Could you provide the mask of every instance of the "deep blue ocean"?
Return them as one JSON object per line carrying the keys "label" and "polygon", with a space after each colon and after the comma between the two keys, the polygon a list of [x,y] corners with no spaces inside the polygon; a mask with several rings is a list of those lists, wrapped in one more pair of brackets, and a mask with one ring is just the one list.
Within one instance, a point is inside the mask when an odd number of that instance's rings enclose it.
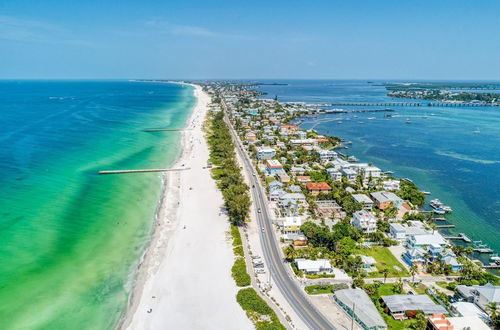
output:
{"label": "deep blue ocean", "polygon": [[[432,193],[427,199],[439,198],[454,209],[453,213],[446,218],[457,227],[443,232],[446,234],[464,232],[473,240],[481,240],[500,253],[500,107],[389,107],[395,110],[393,118],[386,118],[380,113],[334,114],[320,115],[314,118],[305,118],[301,125],[303,129],[315,128],[318,132],[344,138],[352,142],[351,146],[343,151],[351,155],[355,155],[360,161],[372,163],[386,171],[390,170],[395,172],[394,176],[411,178],[421,189]],[[263,85],[258,89],[269,94],[262,98],[271,98],[277,96],[279,101],[318,103],[349,102],[376,102],[381,101],[404,102],[411,101],[407,99],[395,99],[385,96],[387,92],[381,81],[312,81],[292,81],[275,81],[289,85]],[[354,109],[384,109],[384,106],[373,106],[341,107],[335,108]],[[487,256],[482,255],[482,260],[488,260]]]}

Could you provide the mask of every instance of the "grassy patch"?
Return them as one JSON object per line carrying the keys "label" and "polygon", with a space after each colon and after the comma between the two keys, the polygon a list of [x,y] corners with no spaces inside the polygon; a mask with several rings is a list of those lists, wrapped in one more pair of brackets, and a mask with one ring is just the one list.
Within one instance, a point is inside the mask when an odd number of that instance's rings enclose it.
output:
{"label": "grassy patch", "polygon": [[413,328],[411,326],[416,322],[413,320],[406,320],[402,321],[396,320],[388,314],[386,314],[380,304],[380,297],[382,296],[391,295],[395,294],[396,288],[396,284],[380,284],[377,289],[375,294],[369,296],[376,306],[388,326],[388,329],[404,330]]}
{"label": "grassy patch", "polygon": [[230,232],[233,239],[233,246],[235,247],[240,246],[242,245],[242,241],[238,226],[232,225],[231,224],[231,228]]}
{"label": "grassy patch", "polygon": [[251,280],[250,276],[247,272],[246,268],[246,264],[244,258],[238,257],[235,261],[233,266],[231,270],[232,272],[232,276],[238,286],[242,287],[247,286],[251,284]]}
{"label": "grassy patch", "polygon": [[439,281],[435,283],[441,287],[448,290],[453,291],[456,289],[457,282],[449,282]]}
{"label": "grassy patch", "polygon": [[350,287],[346,284],[342,283],[341,284],[337,284],[319,285],[315,285],[307,286],[304,288],[307,293],[312,295],[317,294],[329,294],[341,289],[346,289]]}
{"label": "grassy patch", "polygon": [[[405,277],[409,276],[409,274],[405,267],[397,260],[388,248],[384,247],[374,246],[370,248],[362,248],[357,250],[356,253],[373,257],[376,261],[375,268],[376,266],[377,270],[368,274],[368,278],[380,278],[384,277],[382,272],[384,268],[388,269],[388,277]],[[395,266],[402,270],[398,271]]]}
{"label": "grassy patch", "polygon": [[239,291],[236,298],[241,307],[245,310],[247,314],[250,319],[254,324],[258,330],[282,330],[286,329],[280,322],[277,316],[274,312],[269,306],[257,293],[253,288],[246,288]]}
{"label": "grassy patch", "polygon": [[236,256],[243,257],[244,257],[244,251],[242,246],[241,245],[233,248],[233,252]]}

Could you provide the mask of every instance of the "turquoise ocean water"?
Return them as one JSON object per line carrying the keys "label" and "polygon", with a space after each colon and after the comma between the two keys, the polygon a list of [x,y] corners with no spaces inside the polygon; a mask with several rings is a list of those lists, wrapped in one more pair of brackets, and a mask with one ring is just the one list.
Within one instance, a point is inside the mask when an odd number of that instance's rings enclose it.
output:
{"label": "turquoise ocean water", "polygon": [[[422,189],[432,193],[427,199],[438,198],[453,208],[454,212],[446,218],[457,227],[443,232],[447,234],[465,232],[471,239],[481,240],[500,254],[500,107],[391,107],[395,110],[393,118],[384,118],[383,113],[331,114],[305,119],[301,126],[306,129],[314,128],[321,133],[342,137],[353,142],[345,152],[365,162],[370,162],[383,169],[395,171],[395,176],[411,178]],[[354,102],[372,102],[385,101],[402,102],[410,100],[387,98],[385,88],[378,82],[369,83],[365,81],[310,81],[279,81],[290,84],[286,86],[266,85],[259,89],[270,94],[262,97],[273,97],[277,94],[279,101],[297,101],[313,103]],[[378,106],[348,107],[342,106],[347,109],[384,109]],[[482,259],[487,262],[488,257],[483,254]]]}
{"label": "turquoise ocean water", "polygon": [[159,168],[171,166],[180,153],[180,132],[145,133],[141,130],[148,128],[183,128],[195,101],[192,88],[188,86],[169,84],[115,81],[0,81],[0,184],[2,188],[0,202],[0,329],[109,329],[115,325],[126,305],[135,267],[149,236],[161,190],[161,176],[157,173],[97,176],[96,171],[110,169]]}

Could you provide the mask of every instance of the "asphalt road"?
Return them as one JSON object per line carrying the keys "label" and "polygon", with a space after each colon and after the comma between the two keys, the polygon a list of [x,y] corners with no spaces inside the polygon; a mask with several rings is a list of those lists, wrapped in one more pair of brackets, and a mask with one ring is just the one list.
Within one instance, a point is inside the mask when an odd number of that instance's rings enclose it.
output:
{"label": "asphalt road", "polygon": [[239,139],[227,117],[226,110],[224,119],[229,128],[235,142],[237,151],[244,164],[244,170],[247,172],[250,179],[250,188],[258,224],[261,229],[259,232],[265,261],[272,278],[280,291],[285,298],[309,329],[336,329],[333,325],[312,305],[285,266],[278,244],[269,215],[267,200],[257,174]]}

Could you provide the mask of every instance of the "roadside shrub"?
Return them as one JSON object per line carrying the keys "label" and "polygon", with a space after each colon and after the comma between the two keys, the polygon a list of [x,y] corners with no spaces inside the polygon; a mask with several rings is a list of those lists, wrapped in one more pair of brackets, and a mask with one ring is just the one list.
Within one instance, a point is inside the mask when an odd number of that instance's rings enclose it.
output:
{"label": "roadside shrub", "polygon": [[251,279],[249,274],[247,273],[245,260],[240,257],[235,260],[235,261],[233,266],[231,270],[232,272],[232,276],[238,286],[242,287],[247,286],[251,284]]}

